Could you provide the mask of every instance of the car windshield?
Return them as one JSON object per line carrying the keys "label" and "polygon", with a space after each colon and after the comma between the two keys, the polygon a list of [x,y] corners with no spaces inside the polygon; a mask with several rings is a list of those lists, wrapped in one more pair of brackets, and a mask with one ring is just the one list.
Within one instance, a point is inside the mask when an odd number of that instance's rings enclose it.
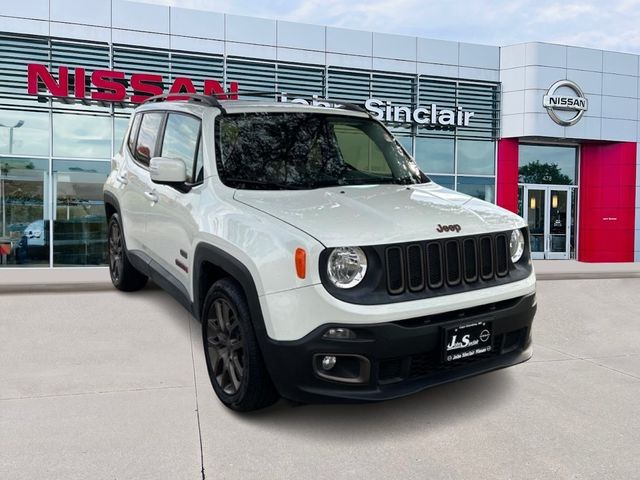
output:
{"label": "car windshield", "polygon": [[316,113],[277,112],[230,114],[219,117],[217,125],[217,167],[222,182],[231,187],[249,189],[307,189],[332,186],[387,184],[415,184],[429,181],[390,133],[373,119]]}

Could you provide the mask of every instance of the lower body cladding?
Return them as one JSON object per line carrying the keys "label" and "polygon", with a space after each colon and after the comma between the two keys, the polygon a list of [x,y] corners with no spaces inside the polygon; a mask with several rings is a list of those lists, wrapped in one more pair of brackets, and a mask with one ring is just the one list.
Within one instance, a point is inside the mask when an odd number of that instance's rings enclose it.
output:
{"label": "lower body cladding", "polygon": [[334,401],[379,401],[405,396],[433,386],[461,379],[524,362],[532,356],[531,327],[536,309],[535,293],[485,305],[429,316],[379,324],[325,324],[299,340],[283,342],[266,339],[261,343],[265,359],[274,384],[283,397],[303,402]]}

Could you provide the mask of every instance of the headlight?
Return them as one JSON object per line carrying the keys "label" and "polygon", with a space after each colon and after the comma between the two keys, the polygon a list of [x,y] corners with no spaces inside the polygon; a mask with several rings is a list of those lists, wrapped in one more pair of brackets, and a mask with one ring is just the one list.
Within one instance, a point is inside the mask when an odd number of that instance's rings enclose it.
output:
{"label": "headlight", "polygon": [[525,245],[523,233],[518,229],[511,232],[510,241],[509,243],[511,259],[513,263],[517,263],[521,258],[523,254]]}
{"label": "headlight", "polygon": [[338,247],[333,250],[329,256],[328,260],[327,269],[328,278],[336,287],[344,289],[351,288],[359,284],[364,277],[367,269],[367,261],[365,253],[359,247]]}

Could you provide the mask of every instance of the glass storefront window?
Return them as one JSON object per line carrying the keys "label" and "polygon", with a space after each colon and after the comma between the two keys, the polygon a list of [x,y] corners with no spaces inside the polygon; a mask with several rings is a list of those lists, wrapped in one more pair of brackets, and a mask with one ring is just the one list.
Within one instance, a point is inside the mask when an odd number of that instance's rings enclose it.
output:
{"label": "glass storefront window", "polygon": [[15,266],[40,266],[49,264],[49,236],[48,205],[47,201],[48,195],[48,161],[43,159],[7,158],[0,158],[0,220],[1,224],[0,233],[0,267]]}
{"label": "glass storefront window", "polygon": [[114,154],[118,152],[123,143],[124,137],[126,133],[129,121],[129,118],[121,117],[114,117],[114,127],[113,150]]}
{"label": "glass storefront window", "polygon": [[484,175],[494,175],[495,171],[495,143],[491,141],[457,140],[457,173],[461,174]]}
{"label": "glass storefront window", "polygon": [[53,231],[53,266],[98,265],[106,265],[106,247],[107,229],[102,188],[110,170],[110,162],[80,161],[68,161],[54,160],[52,174],[55,203]]}
{"label": "glass storefront window", "polygon": [[454,139],[450,138],[442,138],[416,137],[416,148],[415,159],[421,169],[426,173],[454,173],[454,162],[455,158],[454,149]]}
{"label": "glass storefront window", "polygon": [[495,203],[495,177],[473,177],[457,176],[457,189],[458,191],[472,196],[488,202]]}
{"label": "glass storefront window", "polygon": [[447,175],[429,175],[429,178],[434,182],[446,188],[453,190],[455,189],[455,177]]}
{"label": "glass storefront window", "polygon": [[18,111],[12,110],[2,110],[0,113],[0,153],[6,154],[49,156],[49,113],[45,111],[41,112]]}
{"label": "glass storefront window", "polygon": [[538,184],[575,185],[577,182],[576,174],[577,154],[577,148],[572,146],[529,145],[525,144],[520,144],[519,149],[519,183]]}
{"label": "glass storefront window", "polygon": [[396,138],[400,143],[407,151],[410,155],[413,155],[413,138],[409,136],[397,136]]}
{"label": "glass storefront window", "polygon": [[65,157],[96,158],[111,158],[112,131],[111,117],[102,116],[69,114],[53,113],[53,155]]}

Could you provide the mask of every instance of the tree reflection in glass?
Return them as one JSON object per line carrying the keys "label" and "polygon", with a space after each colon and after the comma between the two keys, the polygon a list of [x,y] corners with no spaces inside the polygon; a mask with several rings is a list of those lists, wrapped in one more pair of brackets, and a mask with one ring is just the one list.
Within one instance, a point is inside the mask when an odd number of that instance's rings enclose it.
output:
{"label": "tree reflection in glass", "polygon": [[349,117],[315,113],[271,113],[234,114],[221,117],[217,124],[220,133],[217,148],[218,169],[223,182],[233,187],[252,189],[306,189],[333,186],[383,184],[418,184],[428,180],[389,132],[377,122],[367,118]]}

